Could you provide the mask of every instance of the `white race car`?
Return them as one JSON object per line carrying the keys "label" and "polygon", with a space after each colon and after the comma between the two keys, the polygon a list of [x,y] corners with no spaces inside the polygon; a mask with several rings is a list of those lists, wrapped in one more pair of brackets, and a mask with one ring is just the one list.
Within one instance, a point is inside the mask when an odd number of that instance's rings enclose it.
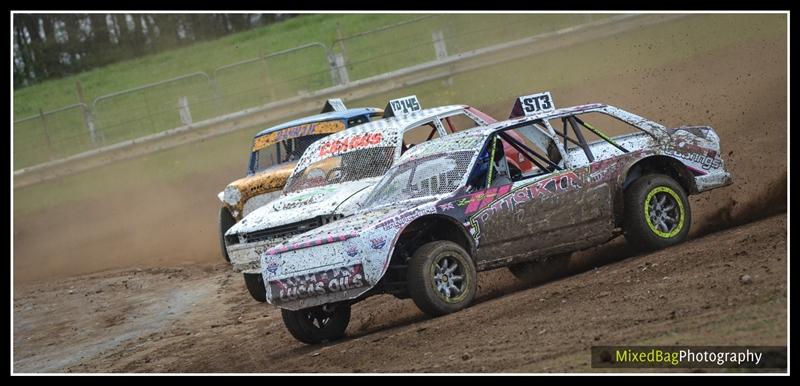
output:
{"label": "white race car", "polygon": [[261,278],[260,255],[269,248],[296,235],[353,214],[369,191],[406,150],[417,144],[461,130],[494,122],[493,118],[469,106],[456,105],[422,109],[415,95],[390,101],[385,110],[384,118],[360,125],[325,137],[311,144],[302,155],[278,198],[248,214],[225,233],[224,240],[230,261],[236,271],[243,271],[248,292],[258,301],[265,301],[265,288]]}
{"label": "white race car", "polygon": [[[411,297],[419,308],[432,316],[452,313],[470,305],[476,293],[478,271],[507,266],[521,280],[537,279],[563,266],[573,251],[593,247],[622,234],[630,244],[648,249],[664,248],[684,241],[691,225],[691,211],[687,196],[730,184],[731,177],[724,167],[717,133],[708,126],[691,126],[668,129],[657,123],[609,105],[593,104],[555,110],[549,92],[519,97],[510,119],[426,142],[408,151],[385,175],[364,202],[364,209],[344,220],[306,232],[266,251],[261,257],[267,301],[281,308],[286,329],[298,340],[311,344],[342,337],[348,324],[351,304],[374,294],[387,293],[403,298]],[[519,156],[537,166],[521,173],[510,166]],[[629,131],[617,136],[615,126]],[[504,150],[509,146],[517,150],[516,155]]]}

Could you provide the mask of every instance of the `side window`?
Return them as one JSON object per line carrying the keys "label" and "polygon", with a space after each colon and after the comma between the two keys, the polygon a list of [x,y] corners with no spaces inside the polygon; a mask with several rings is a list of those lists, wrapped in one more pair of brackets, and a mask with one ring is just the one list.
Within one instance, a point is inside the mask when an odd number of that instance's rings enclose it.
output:
{"label": "side window", "polygon": [[429,122],[405,131],[403,137],[402,152],[404,152],[417,144],[439,137],[438,131],[437,130],[433,123]]}
{"label": "side window", "polygon": [[502,136],[506,139],[508,152],[516,156],[516,161],[523,159],[527,161],[531,164],[528,171],[520,167],[524,179],[525,176],[533,176],[552,171],[554,167],[563,168],[565,163],[563,159],[562,153],[558,148],[557,143],[547,134],[548,130],[541,122],[535,122],[507,130],[503,131]]}
{"label": "side window", "polygon": [[[626,122],[604,113],[596,112],[587,113],[576,115],[580,120],[594,128],[601,133],[609,137],[641,132],[641,130],[634,126]],[[587,140],[591,143],[598,140],[602,140],[602,138],[594,133],[587,133]],[[588,138],[595,138],[593,140]]]}
{"label": "side window", "polygon": [[459,113],[454,115],[442,118],[441,120],[444,125],[446,132],[450,134],[471,128],[479,126],[480,124],[467,115],[463,113]]}
{"label": "side window", "polygon": [[641,132],[641,130],[630,124],[609,115],[597,112],[591,112],[550,120],[551,125],[563,144],[564,149],[576,166],[596,161],[598,157],[608,158],[629,151],[614,138],[628,134]]}
{"label": "side window", "polygon": [[[505,185],[513,182],[546,174],[563,169],[560,154],[557,150],[555,141],[544,132],[541,124],[535,123],[528,124],[499,132],[488,141],[485,147],[479,155],[468,182],[472,191]],[[529,167],[519,168],[523,160]],[[556,149],[554,153],[547,149]]]}
{"label": "side window", "polygon": [[487,142],[477,158],[469,177],[467,184],[470,188],[469,191],[476,191],[506,184],[511,182],[510,176],[502,139],[497,135],[493,135]]}
{"label": "side window", "polygon": [[251,172],[256,173],[261,171],[266,168],[280,163],[278,150],[281,150],[278,144],[273,144],[252,153],[251,160]]}

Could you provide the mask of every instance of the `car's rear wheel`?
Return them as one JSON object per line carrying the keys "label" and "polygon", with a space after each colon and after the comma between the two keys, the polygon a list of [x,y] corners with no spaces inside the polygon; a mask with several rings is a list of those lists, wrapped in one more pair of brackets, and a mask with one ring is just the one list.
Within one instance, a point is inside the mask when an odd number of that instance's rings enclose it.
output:
{"label": "car's rear wheel", "polygon": [[304,343],[311,344],[315,344],[339,339],[345,336],[345,331],[349,323],[351,312],[350,304],[345,303],[339,303],[326,305],[294,311],[282,309],[282,316],[285,326],[294,338]]}
{"label": "car's rear wheel", "polygon": [[628,243],[643,250],[652,250],[665,248],[682,242],[687,238],[691,222],[691,210],[686,193],[682,186],[671,177],[660,174],[650,174],[641,177],[632,183],[625,192],[625,216],[623,226],[625,238]]}
{"label": "car's rear wheel", "polygon": [[227,207],[221,207],[219,212],[220,242],[221,249],[223,258],[228,262],[230,262],[230,258],[227,252],[224,236],[225,232],[231,228],[236,222],[235,218],[231,214]]}
{"label": "car's rear wheel", "polygon": [[243,275],[246,287],[251,296],[256,300],[260,302],[266,302],[266,290],[262,275],[259,273],[243,273]]}
{"label": "car's rear wheel", "polygon": [[519,280],[531,284],[538,284],[548,282],[558,278],[566,274],[571,253],[565,253],[551,256],[542,259],[533,261],[512,264],[508,266],[509,271]]}
{"label": "car's rear wheel", "polygon": [[435,316],[451,313],[462,309],[471,304],[474,299],[477,289],[477,276],[475,264],[467,252],[459,245],[450,241],[434,241],[423,245],[417,249],[410,260],[407,273],[409,294],[419,308],[425,313]]}

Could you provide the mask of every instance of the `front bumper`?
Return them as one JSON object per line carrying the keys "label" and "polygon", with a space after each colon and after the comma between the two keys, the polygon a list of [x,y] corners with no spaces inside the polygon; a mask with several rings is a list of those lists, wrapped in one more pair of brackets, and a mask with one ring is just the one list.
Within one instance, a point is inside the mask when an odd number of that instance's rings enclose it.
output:
{"label": "front bumper", "polygon": [[708,191],[717,188],[726,186],[732,184],[732,177],[730,173],[726,171],[717,172],[695,177],[695,184],[697,188],[698,193]]}
{"label": "front bumper", "polygon": [[266,250],[287,240],[290,236],[285,237],[280,237],[262,241],[251,243],[236,244],[226,246],[232,267],[235,272],[254,273],[261,273],[260,257]]}
{"label": "front bumper", "polygon": [[343,266],[339,264],[327,267],[321,267],[312,272],[300,274],[280,279],[265,280],[266,296],[267,302],[282,308],[296,310],[353,299],[368,291],[375,283],[368,282],[365,276],[362,263],[357,263]]}
{"label": "front bumper", "polygon": [[307,240],[308,245],[276,253],[263,253],[261,262],[267,302],[284,309],[296,310],[358,298],[376,285],[382,277],[388,265],[390,253],[390,244],[384,236],[379,239],[363,233],[361,235],[347,238],[334,236],[317,240]]}

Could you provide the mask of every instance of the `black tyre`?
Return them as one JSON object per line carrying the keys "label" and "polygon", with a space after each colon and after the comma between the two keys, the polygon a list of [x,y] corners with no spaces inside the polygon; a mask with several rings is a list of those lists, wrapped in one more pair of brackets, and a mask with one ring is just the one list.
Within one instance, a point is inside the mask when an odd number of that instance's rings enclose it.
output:
{"label": "black tyre", "polygon": [[477,289],[477,273],[475,265],[469,254],[459,245],[450,241],[436,241],[425,244],[417,249],[410,260],[407,273],[409,294],[419,308],[424,312],[433,316],[448,314],[462,309],[470,305],[474,299]]}
{"label": "black tyre", "polygon": [[251,296],[256,300],[260,302],[266,302],[266,291],[265,286],[262,275],[259,273],[244,273],[243,275],[246,286]]}
{"label": "black tyre", "polygon": [[623,228],[626,241],[631,245],[643,250],[654,250],[668,247],[683,242],[687,237],[691,223],[691,210],[686,193],[682,186],[671,177],[660,174],[647,174],[632,183],[625,192],[625,216],[623,224]]}
{"label": "black tyre", "polygon": [[231,214],[229,210],[225,207],[221,207],[219,214],[220,238],[220,244],[223,258],[228,262],[230,262],[229,256],[227,252],[224,236],[225,232],[231,228],[236,222],[235,218]]}
{"label": "black tyre", "polygon": [[569,260],[571,253],[558,254],[560,255],[549,256],[543,259],[533,261],[514,264],[508,266],[509,271],[519,280],[526,283],[535,284],[545,283],[563,276],[567,274],[568,270]]}
{"label": "black tyre", "polygon": [[282,316],[285,326],[294,338],[304,343],[311,344],[315,344],[339,339],[345,336],[345,331],[349,323],[351,312],[350,304],[340,303],[338,304],[327,305],[294,311],[282,309]]}

